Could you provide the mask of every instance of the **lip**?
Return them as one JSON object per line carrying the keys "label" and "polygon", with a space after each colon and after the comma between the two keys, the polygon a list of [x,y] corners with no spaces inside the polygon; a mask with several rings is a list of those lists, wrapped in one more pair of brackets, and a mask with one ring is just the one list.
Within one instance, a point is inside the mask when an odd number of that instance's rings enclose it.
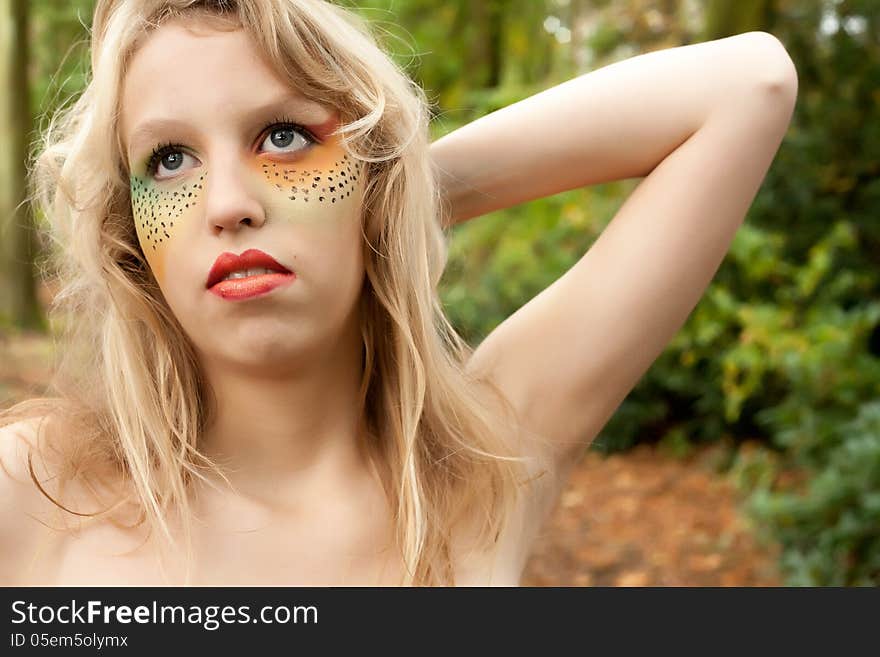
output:
{"label": "lip", "polygon": [[[292,282],[296,275],[260,249],[249,249],[239,255],[224,251],[215,261],[207,277],[206,288],[211,292],[225,299],[242,299],[262,295],[281,285]],[[272,273],[229,280],[222,280],[229,272],[252,268],[266,268],[274,271]]]}

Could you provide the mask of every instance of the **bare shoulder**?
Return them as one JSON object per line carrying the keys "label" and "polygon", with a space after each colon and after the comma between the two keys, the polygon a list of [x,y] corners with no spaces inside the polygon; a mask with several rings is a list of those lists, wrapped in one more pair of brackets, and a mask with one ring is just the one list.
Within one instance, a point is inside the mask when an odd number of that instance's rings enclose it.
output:
{"label": "bare shoulder", "polygon": [[45,536],[48,529],[43,521],[52,511],[52,504],[39,490],[31,476],[31,467],[39,480],[46,480],[41,459],[36,459],[38,420],[23,420],[0,428],[0,585],[16,584],[16,574],[21,570],[36,544]]}
{"label": "bare shoulder", "polygon": [[4,519],[13,507],[24,501],[34,487],[28,463],[29,454],[37,447],[38,420],[24,420],[0,427],[0,491],[3,502],[1,509]]}

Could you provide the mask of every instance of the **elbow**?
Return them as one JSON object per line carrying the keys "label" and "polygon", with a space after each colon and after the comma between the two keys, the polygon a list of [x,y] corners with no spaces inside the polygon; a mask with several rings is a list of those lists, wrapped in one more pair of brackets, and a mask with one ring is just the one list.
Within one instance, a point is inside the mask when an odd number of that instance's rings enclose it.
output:
{"label": "elbow", "polygon": [[755,70],[758,86],[762,93],[775,99],[783,106],[789,109],[793,108],[796,102],[798,90],[798,79],[797,70],[794,62],[784,45],[777,37],[770,33],[761,31],[747,32],[741,36],[749,39],[751,46],[758,57],[758,65]]}

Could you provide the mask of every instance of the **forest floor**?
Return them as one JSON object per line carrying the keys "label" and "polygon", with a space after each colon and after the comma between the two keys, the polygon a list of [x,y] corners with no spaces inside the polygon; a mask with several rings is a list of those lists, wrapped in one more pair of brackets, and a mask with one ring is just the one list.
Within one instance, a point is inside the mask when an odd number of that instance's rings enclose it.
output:
{"label": "forest floor", "polygon": [[[629,451],[606,456],[589,451],[574,472],[534,548],[522,581],[524,586],[780,586],[775,548],[760,545],[740,507],[741,501],[730,480],[714,468],[726,446],[720,443],[694,449],[687,458],[674,457],[654,445],[641,445]],[[38,333],[0,333],[0,409],[26,397],[41,394],[50,372],[51,341]]]}
{"label": "forest floor", "polygon": [[720,444],[697,448],[686,458],[674,457],[654,445],[639,445],[629,451],[606,456],[588,451],[573,474],[532,553],[522,584],[537,586],[776,586],[783,584],[777,569],[777,549],[759,543],[744,512],[739,508],[742,502],[729,478],[716,472],[715,464],[727,447]]}

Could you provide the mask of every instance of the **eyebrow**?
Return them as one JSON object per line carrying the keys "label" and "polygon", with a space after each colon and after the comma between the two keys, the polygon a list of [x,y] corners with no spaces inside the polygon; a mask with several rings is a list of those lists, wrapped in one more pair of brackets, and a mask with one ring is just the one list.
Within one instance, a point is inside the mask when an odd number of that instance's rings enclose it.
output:
{"label": "eyebrow", "polygon": [[[250,108],[243,113],[247,116],[263,116],[272,112],[290,111],[306,117],[312,117],[310,126],[308,120],[303,122],[306,127],[321,126],[327,122],[322,117],[326,114],[326,110],[320,105],[295,94],[287,93],[259,106]],[[172,118],[159,117],[145,120],[132,131],[127,144],[129,158],[134,151],[134,147],[138,146],[143,142],[151,143],[157,141],[160,136],[168,132],[185,130],[189,127],[186,121]]]}

